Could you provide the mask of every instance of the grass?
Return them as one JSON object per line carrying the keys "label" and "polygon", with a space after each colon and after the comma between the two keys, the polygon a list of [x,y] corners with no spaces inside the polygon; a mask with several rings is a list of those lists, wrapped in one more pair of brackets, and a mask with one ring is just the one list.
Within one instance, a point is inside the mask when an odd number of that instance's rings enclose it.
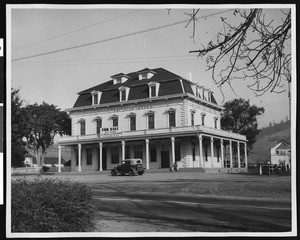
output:
{"label": "grass", "polygon": [[160,179],[154,180],[140,181],[132,180],[123,176],[123,181],[113,181],[115,182],[97,184],[97,188],[108,190],[121,191],[130,193],[131,192],[165,193],[166,194],[184,194],[218,196],[243,197],[258,198],[291,199],[291,176],[255,176],[232,174],[204,174],[197,178],[178,178],[161,181]]}

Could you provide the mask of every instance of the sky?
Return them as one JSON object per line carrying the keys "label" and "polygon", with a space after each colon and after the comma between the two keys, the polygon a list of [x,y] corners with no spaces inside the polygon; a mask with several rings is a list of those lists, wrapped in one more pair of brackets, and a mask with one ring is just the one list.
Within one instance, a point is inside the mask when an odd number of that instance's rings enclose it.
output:
{"label": "sky", "polygon": [[[288,95],[287,91],[281,94],[267,93],[260,97],[255,97],[254,92],[247,88],[247,83],[240,80],[235,80],[233,86],[235,93],[227,86],[223,87],[224,100],[219,88],[212,81],[211,72],[207,71],[206,59],[190,53],[191,50],[197,50],[204,44],[216,38],[216,33],[224,28],[220,17],[232,18],[234,9],[229,6],[200,7],[199,18],[197,22],[195,38],[191,38],[193,31],[192,25],[187,25],[187,20],[193,9],[186,6],[175,7],[170,10],[165,6],[154,6],[150,8],[143,5],[133,7],[131,6],[114,7],[102,5],[71,7],[67,5],[54,6],[18,5],[11,8],[8,24],[9,34],[8,34],[11,63],[11,87],[20,89],[21,98],[29,104],[46,102],[57,106],[63,110],[73,107],[79,92],[109,80],[111,76],[121,72],[126,74],[146,68],[164,68],[176,74],[205,86],[213,91],[219,105],[236,98],[250,99],[250,103],[266,109],[263,116],[258,117],[259,127],[267,126],[269,122],[285,120],[289,114]],[[280,9],[268,9],[269,17],[276,19]]]}

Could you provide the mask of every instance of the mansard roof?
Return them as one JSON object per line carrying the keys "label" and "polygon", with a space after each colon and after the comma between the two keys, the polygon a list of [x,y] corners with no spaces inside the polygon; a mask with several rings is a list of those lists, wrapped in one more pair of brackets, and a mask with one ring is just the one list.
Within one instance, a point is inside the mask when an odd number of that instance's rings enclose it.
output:
{"label": "mansard roof", "polygon": [[[144,99],[149,97],[149,88],[148,83],[152,82],[156,82],[160,83],[159,91],[157,96],[165,96],[174,94],[187,93],[194,95],[192,88],[193,83],[185,79],[180,76],[169,71],[165,69],[161,68],[152,69],[144,68],[144,69],[126,74],[120,73],[112,76],[126,75],[128,78],[128,80],[122,83],[113,84],[113,80],[110,80],[93,87],[82,91],[78,93],[79,95],[76,102],[75,101],[74,107],[78,107],[87,106],[91,105],[92,101],[91,91],[99,91],[103,93],[100,100],[100,104],[105,104],[110,103],[119,102],[119,90],[118,90],[121,86],[130,88],[129,95],[127,100],[133,100]],[[150,72],[155,73],[151,78],[139,80],[139,76],[138,75],[142,72]],[[217,104],[215,99],[212,94],[211,102]],[[179,81],[182,80],[182,83]]]}

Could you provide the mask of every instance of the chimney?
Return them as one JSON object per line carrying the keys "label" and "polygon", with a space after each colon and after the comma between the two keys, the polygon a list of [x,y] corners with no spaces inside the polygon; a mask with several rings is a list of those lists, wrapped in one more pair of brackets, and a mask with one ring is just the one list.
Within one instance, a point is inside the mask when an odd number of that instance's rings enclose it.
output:
{"label": "chimney", "polygon": [[189,81],[193,82],[192,81],[192,72],[188,72],[188,77]]}

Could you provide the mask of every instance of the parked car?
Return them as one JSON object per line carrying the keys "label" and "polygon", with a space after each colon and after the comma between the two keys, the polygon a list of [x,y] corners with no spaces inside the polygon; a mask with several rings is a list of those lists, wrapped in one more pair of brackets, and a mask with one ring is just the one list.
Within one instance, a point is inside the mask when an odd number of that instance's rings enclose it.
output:
{"label": "parked car", "polygon": [[138,174],[139,175],[143,175],[144,171],[144,169],[142,163],[142,159],[124,159],[126,160],[122,160],[121,165],[119,165],[115,167],[111,171],[111,175],[113,176],[117,176],[115,175],[119,174],[123,176],[126,174],[132,175],[133,176]]}

